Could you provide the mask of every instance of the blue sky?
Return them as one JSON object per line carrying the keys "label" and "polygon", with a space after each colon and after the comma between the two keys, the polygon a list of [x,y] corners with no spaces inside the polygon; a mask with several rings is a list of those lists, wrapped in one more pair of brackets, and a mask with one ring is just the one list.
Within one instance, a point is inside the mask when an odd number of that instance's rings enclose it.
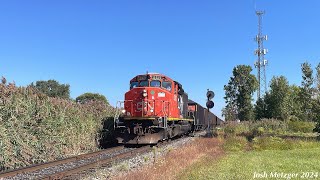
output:
{"label": "blue sky", "polygon": [[26,1],[2,0],[0,4],[0,76],[4,76],[10,81],[15,81],[17,85],[23,86],[35,81],[54,79],[62,83],[68,83],[71,87],[71,96],[74,98],[85,92],[95,92],[105,95],[112,105],[118,100],[122,100],[124,94],[128,89],[129,80],[134,76],[148,71],[162,73],[180,82],[188,93],[190,98],[204,105],[206,89],[211,88],[216,94],[214,100],[216,105],[213,111],[220,116],[221,110],[224,106],[224,94],[223,87],[229,80],[233,67],[240,64],[253,65],[256,58],[253,54],[256,45],[253,39],[257,32],[257,19],[254,8],[266,10],[263,20],[263,32],[269,36],[269,40],[265,43],[265,47],[269,49],[269,54],[265,57],[270,61],[267,70],[267,77],[268,81],[275,75],[285,75],[291,84],[301,84],[300,64],[307,60],[314,66],[319,62],[320,22],[320,0],[284,0],[280,1],[272,0],[208,0],[196,1],[192,0],[136,1],[126,0],[116,1],[98,0],[94,1],[74,0],[57,0],[53,1],[33,0]]}

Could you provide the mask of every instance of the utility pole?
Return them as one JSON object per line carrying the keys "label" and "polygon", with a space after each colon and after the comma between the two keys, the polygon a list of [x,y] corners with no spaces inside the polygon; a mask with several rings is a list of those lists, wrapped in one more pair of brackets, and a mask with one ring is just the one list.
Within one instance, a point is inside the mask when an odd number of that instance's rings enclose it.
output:
{"label": "utility pole", "polygon": [[266,69],[268,62],[264,57],[267,54],[268,50],[266,49],[264,49],[263,42],[268,39],[268,36],[266,35],[262,35],[262,15],[266,12],[264,11],[256,11],[256,15],[258,16],[258,33],[255,38],[254,38],[257,43],[257,48],[254,52],[255,55],[257,55],[257,60],[254,64],[255,68],[257,68],[258,89],[257,95],[257,99],[261,98],[267,91]]}

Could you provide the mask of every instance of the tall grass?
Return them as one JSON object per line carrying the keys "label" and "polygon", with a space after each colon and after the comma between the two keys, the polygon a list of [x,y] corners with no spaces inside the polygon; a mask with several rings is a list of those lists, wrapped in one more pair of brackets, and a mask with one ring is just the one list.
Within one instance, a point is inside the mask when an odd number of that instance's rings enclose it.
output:
{"label": "tall grass", "polygon": [[312,133],[314,128],[316,124],[314,122],[296,121],[282,121],[274,119],[262,119],[264,120],[256,121],[246,121],[238,123],[236,122],[228,122],[227,124],[223,125],[219,131],[214,133],[226,136],[242,135],[249,136],[259,136],[265,134],[276,134],[280,135],[298,133]]}
{"label": "tall grass", "polygon": [[41,162],[52,160],[66,156],[73,155],[90,151],[97,149],[97,139],[99,139],[99,133],[102,128],[102,119],[108,116],[112,116],[113,108],[101,102],[97,101],[90,102],[86,104],[78,104],[72,101],[59,98],[51,98],[38,92],[34,89],[30,87],[17,87],[13,84],[8,85],[3,82],[0,86],[0,170],[15,168]]}

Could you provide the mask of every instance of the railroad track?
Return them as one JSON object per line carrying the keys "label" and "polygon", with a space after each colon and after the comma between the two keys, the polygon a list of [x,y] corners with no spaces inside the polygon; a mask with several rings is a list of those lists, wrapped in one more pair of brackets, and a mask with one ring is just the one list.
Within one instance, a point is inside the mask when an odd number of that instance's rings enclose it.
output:
{"label": "railroad track", "polygon": [[122,146],[117,147],[104,150],[91,153],[54,161],[26,167],[4,172],[0,174],[0,179],[46,179],[50,180],[55,179],[62,179],[71,175],[76,174],[89,169],[109,164],[117,160],[124,159],[137,155],[137,154],[146,152],[150,150],[149,146],[138,148],[125,148]]}
{"label": "railroad track", "polygon": [[[136,156],[136,155],[150,151],[152,148],[149,146],[145,146],[138,148],[126,148],[123,146],[116,147],[104,150],[63,159],[45,163],[30,166],[8,171],[0,173],[0,180],[13,179],[11,180],[22,179],[45,179],[49,180],[56,179],[62,179],[66,178],[71,177],[87,170],[94,169],[98,167],[107,166],[113,162],[120,160],[127,159]],[[159,142],[157,146],[158,147],[164,146],[171,143],[171,139],[170,141]],[[205,131],[199,131],[201,132],[194,133],[193,136],[197,137],[205,135]],[[172,139],[172,142],[177,140],[182,138],[178,138],[176,139]]]}

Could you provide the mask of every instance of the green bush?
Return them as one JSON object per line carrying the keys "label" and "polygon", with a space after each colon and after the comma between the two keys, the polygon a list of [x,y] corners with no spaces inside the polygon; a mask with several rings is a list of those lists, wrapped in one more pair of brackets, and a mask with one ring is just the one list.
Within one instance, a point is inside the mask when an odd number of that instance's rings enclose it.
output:
{"label": "green bush", "polygon": [[249,132],[250,130],[249,131],[249,126],[250,122],[233,123],[232,121],[232,123],[228,123],[223,126],[224,133],[227,135],[237,135]]}
{"label": "green bush", "polygon": [[222,127],[224,131],[225,134],[230,135],[237,135],[254,136],[258,136],[262,135],[266,133],[275,133],[282,134],[288,131],[288,127],[286,123],[282,121],[271,119],[262,119],[264,120],[250,122],[252,121],[245,121],[238,123],[234,122],[230,122],[226,124]]}
{"label": "green bush", "polygon": [[316,124],[314,131],[320,133],[320,123],[319,120]]}
{"label": "green bush", "polygon": [[290,149],[292,148],[290,144],[289,143],[287,144],[285,140],[281,138],[277,137],[258,137],[253,139],[252,144],[253,149],[258,150],[281,150]]}
{"label": "green bush", "polygon": [[262,120],[254,122],[250,124],[250,128],[251,132],[256,131],[259,129],[257,128],[263,128],[263,134],[264,133],[282,133],[286,132],[288,128],[286,123],[282,121],[273,119],[262,119]]}
{"label": "green bush", "polygon": [[299,121],[289,121],[288,123],[288,127],[290,131],[295,132],[312,133],[316,126],[316,123],[315,122]]}
{"label": "green bush", "polygon": [[320,143],[316,141],[294,140],[296,139],[283,139],[279,137],[258,137],[254,138],[251,145],[252,145],[253,149],[258,150],[288,150],[292,149],[305,148],[320,147]]}
{"label": "green bush", "polygon": [[77,154],[92,151],[97,149],[97,141],[100,137],[99,133],[102,128],[102,119],[113,114],[113,108],[98,101],[84,104],[79,104],[72,101],[60,98],[51,98],[30,87],[15,87],[13,84],[9,85],[2,83],[0,87],[0,170],[15,168],[41,162],[52,160],[63,157]]}
{"label": "green bush", "polygon": [[236,136],[232,136],[227,138],[226,138],[225,142],[223,146],[223,148],[227,151],[241,151],[245,150],[245,149],[247,145],[247,139],[243,137]]}
{"label": "green bush", "polygon": [[252,134],[255,136],[260,136],[264,134],[265,133],[265,129],[263,127],[260,127],[256,128],[252,130]]}

